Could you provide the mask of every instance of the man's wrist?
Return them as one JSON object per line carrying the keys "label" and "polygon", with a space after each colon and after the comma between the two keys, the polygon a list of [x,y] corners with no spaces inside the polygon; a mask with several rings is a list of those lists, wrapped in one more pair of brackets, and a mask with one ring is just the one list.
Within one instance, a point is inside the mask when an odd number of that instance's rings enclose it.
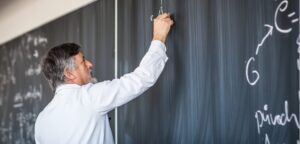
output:
{"label": "man's wrist", "polygon": [[162,42],[162,43],[166,43],[165,42],[166,39],[163,37],[159,36],[155,36],[154,35],[153,40],[158,40]]}

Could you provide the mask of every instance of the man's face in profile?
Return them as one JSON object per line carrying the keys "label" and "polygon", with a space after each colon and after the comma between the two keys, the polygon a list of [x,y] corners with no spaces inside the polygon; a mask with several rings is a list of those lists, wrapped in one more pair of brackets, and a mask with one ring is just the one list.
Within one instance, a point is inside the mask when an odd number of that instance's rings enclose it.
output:
{"label": "man's face in profile", "polygon": [[75,76],[76,76],[78,84],[81,85],[82,85],[86,84],[90,82],[92,78],[91,71],[92,73],[92,66],[93,66],[91,62],[85,59],[85,58],[82,52],[79,52],[78,54],[74,56],[75,60],[75,63],[76,67],[74,71],[73,71]]}

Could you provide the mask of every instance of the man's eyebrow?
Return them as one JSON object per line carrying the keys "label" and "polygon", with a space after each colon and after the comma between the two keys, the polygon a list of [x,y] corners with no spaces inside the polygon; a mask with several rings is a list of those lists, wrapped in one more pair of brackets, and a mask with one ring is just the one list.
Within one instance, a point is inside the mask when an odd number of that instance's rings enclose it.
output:
{"label": "man's eyebrow", "polygon": [[85,56],[82,56],[82,60],[85,61]]}

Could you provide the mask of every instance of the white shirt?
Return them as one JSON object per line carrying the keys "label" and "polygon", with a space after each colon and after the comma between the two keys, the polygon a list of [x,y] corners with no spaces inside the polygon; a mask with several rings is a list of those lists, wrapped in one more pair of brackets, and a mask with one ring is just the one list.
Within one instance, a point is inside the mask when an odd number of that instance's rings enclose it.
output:
{"label": "white shirt", "polygon": [[111,110],[128,102],[140,95],[156,82],[164,67],[167,60],[166,49],[165,45],[159,41],[154,40],[145,56],[143,58],[139,66],[131,73],[124,75],[119,79],[115,79],[111,81],[106,81],[94,84],[90,83],[82,86],[75,84],[65,84],[60,86],[56,89],[55,96],[39,115],[35,124],[35,139],[37,144],[113,144],[114,142],[109,122],[107,113]]}

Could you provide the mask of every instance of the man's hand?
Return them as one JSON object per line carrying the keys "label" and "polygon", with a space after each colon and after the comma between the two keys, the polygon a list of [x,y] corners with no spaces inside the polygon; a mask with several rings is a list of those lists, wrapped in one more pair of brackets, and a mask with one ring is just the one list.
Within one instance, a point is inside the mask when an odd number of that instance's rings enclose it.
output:
{"label": "man's hand", "polygon": [[171,27],[172,26],[174,22],[173,21],[170,17],[170,14],[166,13],[165,13],[163,14],[162,14],[158,16],[154,19],[153,34],[153,40],[159,40],[164,43],[165,43],[166,39]]}

